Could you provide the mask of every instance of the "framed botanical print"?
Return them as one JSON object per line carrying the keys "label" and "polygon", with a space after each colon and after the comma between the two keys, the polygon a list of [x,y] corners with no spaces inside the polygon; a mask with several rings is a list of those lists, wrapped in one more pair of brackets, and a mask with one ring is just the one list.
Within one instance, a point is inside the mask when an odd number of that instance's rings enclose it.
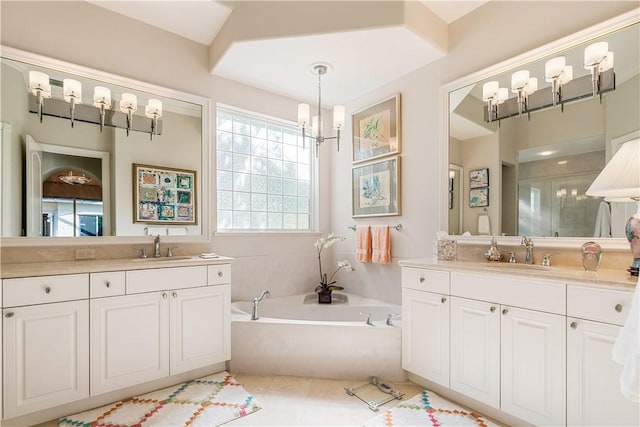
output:
{"label": "framed botanical print", "polygon": [[196,171],[139,164],[133,164],[133,223],[168,224],[197,224],[196,183]]}
{"label": "framed botanical print", "polygon": [[469,173],[469,188],[474,188],[489,187],[489,170],[487,167],[482,169],[472,170]]}
{"label": "framed botanical print", "polygon": [[400,215],[400,155],[389,158],[352,167],[352,217],[387,216]]}
{"label": "framed botanical print", "polygon": [[469,207],[485,207],[489,206],[489,190],[488,186],[483,188],[471,189],[470,194]]}
{"label": "framed botanical print", "polygon": [[375,159],[386,155],[397,154],[401,153],[401,128],[400,93],[392,97],[352,114],[352,160],[354,164]]}

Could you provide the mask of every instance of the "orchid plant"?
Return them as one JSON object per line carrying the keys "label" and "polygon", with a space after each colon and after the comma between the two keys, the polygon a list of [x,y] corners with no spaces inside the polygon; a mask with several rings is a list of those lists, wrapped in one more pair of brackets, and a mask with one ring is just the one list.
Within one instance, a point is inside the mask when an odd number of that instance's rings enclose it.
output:
{"label": "orchid plant", "polygon": [[338,272],[343,269],[350,271],[355,269],[346,259],[338,262],[337,267],[330,276],[323,272],[321,255],[323,250],[332,246],[336,242],[345,240],[344,236],[336,235],[332,233],[325,238],[321,238],[314,243],[317,253],[320,278],[320,284],[316,287],[315,292],[319,293],[322,292],[331,292],[335,290],[340,290],[344,289],[343,287],[334,285],[336,283],[333,279]]}

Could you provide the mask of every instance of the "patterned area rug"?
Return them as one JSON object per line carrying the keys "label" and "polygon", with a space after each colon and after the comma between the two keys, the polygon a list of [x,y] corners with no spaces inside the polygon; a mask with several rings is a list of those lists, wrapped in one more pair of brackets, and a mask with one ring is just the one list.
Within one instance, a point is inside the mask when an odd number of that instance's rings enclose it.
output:
{"label": "patterned area rug", "polygon": [[403,402],[392,408],[388,409],[365,423],[366,427],[424,426],[443,427],[456,426],[469,426],[494,427],[498,425],[488,421],[481,415],[462,408],[430,391],[425,390],[408,400]]}
{"label": "patterned area rug", "polygon": [[216,426],[250,414],[260,409],[260,405],[227,371],[216,374],[117,402],[112,404],[59,419],[59,426],[105,427],[160,426],[164,427],[193,426]]}

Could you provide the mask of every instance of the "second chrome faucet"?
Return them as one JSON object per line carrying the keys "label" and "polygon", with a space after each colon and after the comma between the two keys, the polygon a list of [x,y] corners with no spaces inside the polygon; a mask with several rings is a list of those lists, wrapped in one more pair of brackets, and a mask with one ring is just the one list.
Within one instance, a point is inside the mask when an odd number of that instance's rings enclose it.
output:
{"label": "second chrome faucet", "polygon": [[252,311],[251,320],[257,320],[259,317],[258,312],[258,308],[259,304],[262,300],[262,299],[266,297],[268,298],[272,297],[269,290],[264,290],[259,296],[253,299],[253,306]]}

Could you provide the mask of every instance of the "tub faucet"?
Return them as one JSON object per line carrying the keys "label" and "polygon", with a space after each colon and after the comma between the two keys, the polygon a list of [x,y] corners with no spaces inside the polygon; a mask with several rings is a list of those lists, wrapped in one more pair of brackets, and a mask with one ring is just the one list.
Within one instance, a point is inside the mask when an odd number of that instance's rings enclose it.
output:
{"label": "tub faucet", "polygon": [[523,236],[521,244],[521,246],[524,246],[526,250],[525,259],[525,264],[533,264],[533,249],[534,245],[531,239],[526,237],[527,236]]}
{"label": "tub faucet", "polygon": [[154,239],[154,257],[157,258],[161,257],[160,248],[160,235],[158,234]]}
{"label": "tub faucet", "polygon": [[271,297],[270,292],[269,290],[264,290],[260,295],[260,296],[253,299],[253,308],[252,313],[251,320],[256,320],[259,318],[258,311],[258,307],[261,300],[265,297],[269,298]]}

